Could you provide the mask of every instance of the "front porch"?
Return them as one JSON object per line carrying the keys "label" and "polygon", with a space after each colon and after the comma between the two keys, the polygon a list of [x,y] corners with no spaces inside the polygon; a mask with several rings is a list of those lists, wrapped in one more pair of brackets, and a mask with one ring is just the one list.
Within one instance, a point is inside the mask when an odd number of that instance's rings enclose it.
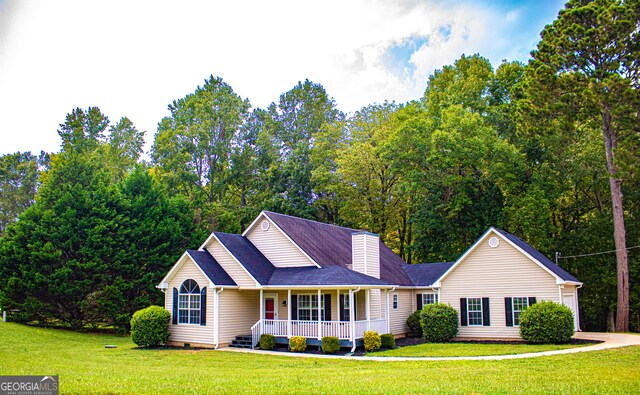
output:
{"label": "front porch", "polygon": [[[366,331],[372,330],[382,334],[389,333],[389,308],[388,293],[386,289],[357,289],[314,289],[312,293],[303,289],[288,289],[285,297],[284,291],[260,290],[260,318],[251,328],[251,348],[255,348],[262,334],[273,335],[278,343],[287,343],[290,338],[296,336],[306,337],[308,345],[320,345],[323,337],[330,336],[338,338],[342,347],[351,347],[353,351],[357,345],[361,345]],[[279,319],[278,310],[280,315],[287,319]],[[278,300],[283,300],[282,306]]]}

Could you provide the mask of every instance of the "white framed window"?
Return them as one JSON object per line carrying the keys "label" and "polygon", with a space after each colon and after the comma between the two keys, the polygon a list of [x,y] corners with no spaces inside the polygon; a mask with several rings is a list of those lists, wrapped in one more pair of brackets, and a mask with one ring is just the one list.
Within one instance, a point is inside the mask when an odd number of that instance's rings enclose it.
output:
{"label": "white framed window", "polygon": [[393,293],[395,294],[392,294],[392,306],[394,310],[398,310],[399,304],[398,294],[397,293]]}
{"label": "white framed window", "polygon": [[[298,294],[297,299],[297,304],[298,320],[309,321],[318,321],[318,294]],[[325,320],[324,305],[324,294],[322,294],[321,297],[320,311],[321,315],[321,320]],[[345,304],[346,305],[349,302],[345,302]],[[345,298],[346,301],[349,298]]]}
{"label": "white framed window", "polygon": [[422,305],[424,306],[430,304],[434,304],[438,302],[438,294],[436,293],[425,293],[427,294],[422,294]]}
{"label": "white framed window", "polygon": [[468,326],[483,326],[482,298],[467,298],[467,302]]}
{"label": "white framed window", "polygon": [[526,309],[529,305],[529,297],[512,297],[512,310],[513,322],[512,320],[514,326],[519,326],[520,321],[519,320],[520,313]]}
{"label": "white framed window", "polygon": [[187,279],[181,285],[178,296],[178,324],[200,324],[201,296],[199,286],[195,280]]}

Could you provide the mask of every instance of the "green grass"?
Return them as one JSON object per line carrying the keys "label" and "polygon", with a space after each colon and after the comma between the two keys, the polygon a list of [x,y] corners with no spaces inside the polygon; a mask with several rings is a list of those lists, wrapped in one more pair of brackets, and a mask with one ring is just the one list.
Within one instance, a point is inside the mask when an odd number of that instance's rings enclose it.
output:
{"label": "green grass", "polygon": [[395,349],[375,352],[366,354],[371,356],[398,357],[439,357],[462,356],[486,356],[515,354],[532,353],[565,349],[585,346],[589,344],[542,345],[522,344],[488,344],[466,343],[427,343],[411,346],[400,347]]}
{"label": "green grass", "polygon": [[[302,358],[225,352],[221,351],[155,350],[136,349],[129,338],[108,335],[80,334],[68,331],[27,327],[10,323],[0,323],[0,374],[60,375],[61,393],[189,394],[282,393],[366,393],[395,394],[442,393],[452,394],[485,393],[594,393],[636,393],[640,387],[640,347],[507,361],[427,361],[387,362]],[[105,344],[116,344],[118,349],[104,349]]]}

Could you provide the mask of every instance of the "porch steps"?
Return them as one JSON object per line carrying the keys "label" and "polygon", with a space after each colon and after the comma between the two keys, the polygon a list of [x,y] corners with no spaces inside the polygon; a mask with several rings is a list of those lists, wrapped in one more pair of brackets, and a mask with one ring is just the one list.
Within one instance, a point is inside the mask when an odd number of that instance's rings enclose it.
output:
{"label": "porch steps", "polygon": [[250,335],[239,335],[241,336],[236,336],[236,337],[229,346],[229,347],[240,348],[247,348],[247,349],[251,348],[252,342],[252,336]]}

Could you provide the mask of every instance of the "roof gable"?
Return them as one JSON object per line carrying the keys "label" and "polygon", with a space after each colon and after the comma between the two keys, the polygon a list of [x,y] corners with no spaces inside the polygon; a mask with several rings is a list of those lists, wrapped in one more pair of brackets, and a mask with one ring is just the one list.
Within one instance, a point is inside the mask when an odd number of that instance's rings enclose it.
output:
{"label": "roof gable", "polygon": [[[261,250],[262,253],[271,260],[272,264],[277,267],[283,266],[288,267],[309,266],[322,267],[292,238],[290,233],[282,229],[278,223],[268,214],[276,214],[266,211],[262,211],[251,224],[242,234]],[[266,221],[269,226],[263,229],[264,233],[257,229],[259,221],[261,226]],[[283,249],[288,252],[283,255]]]}
{"label": "roof gable", "polygon": [[580,283],[579,280],[564,269],[552,261],[540,252],[523,240],[505,231],[496,228],[492,228],[497,232],[501,234],[518,247],[529,255],[538,262],[564,281]]}
{"label": "roof gable", "polygon": [[579,280],[551,261],[530,245],[519,238],[506,232],[496,228],[490,227],[472,246],[459,257],[456,261],[433,285],[437,287],[441,286],[441,281],[454,271],[478,246],[492,234],[494,234],[508,243],[518,251],[556,279],[556,283],[561,284],[568,282],[582,284]]}

